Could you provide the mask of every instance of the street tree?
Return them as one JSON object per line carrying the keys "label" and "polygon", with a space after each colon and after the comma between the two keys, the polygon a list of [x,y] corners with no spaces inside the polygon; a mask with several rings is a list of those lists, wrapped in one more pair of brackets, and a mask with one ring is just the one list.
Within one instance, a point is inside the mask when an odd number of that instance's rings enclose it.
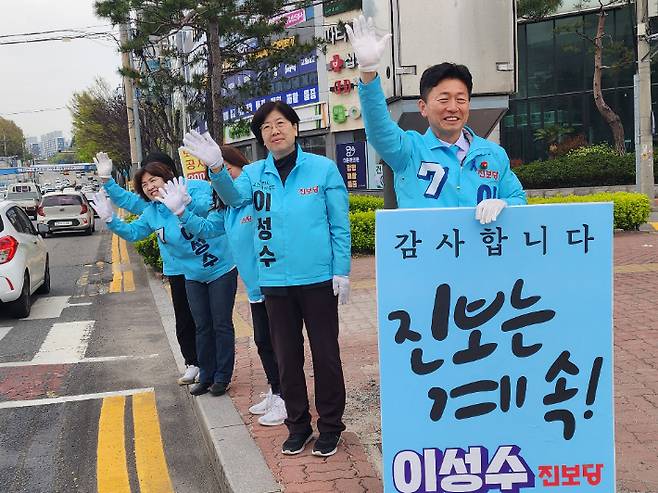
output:
{"label": "street tree", "polygon": [[[125,70],[121,72],[133,78],[142,95],[142,105],[154,107],[152,119],[146,122],[148,130],[160,133],[171,147],[178,147],[182,133],[180,115],[170,109],[172,94],[184,96],[189,114],[203,114],[214,139],[222,143],[224,135],[223,108],[239,107],[245,99],[271,93],[274,69],[282,63],[293,63],[317,47],[317,41],[312,37],[302,42],[298,36],[287,36],[285,28],[285,18],[273,21],[276,17],[289,10],[306,7],[311,4],[309,0],[96,0],[96,14],[116,24],[131,23],[133,39],[121,46],[121,51],[131,51],[140,61],[140,70]],[[195,40],[192,46],[183,48],[173,40],[181,31],[192,32]],[[238,87],[229,87],[229,77],[246,73],[247,79]],[[171,63],[177,59],[182,63]]]}
{"label": "street tree", "polygon": [[[633,48],[613,39],[612,35],[606,31],[606,19],[608,15],[608,7],[625,3],[630,6],[630,0],[598,0],[597,22],[596,29],[592,36],[585,27],[582,21],[573,22],[570,26],[561,28],[557,32],[573,32],[587,43],[593,56],[593,74],[592,85],[594,102],[599,113],[610,129],[613,137],[615,150],[621,155],[625,153],[625,136],[623,124],[618,114],[609,106],[604,97],[602,83],[603,70],[619,70],[633,63],[635,58]],[[554,12],[561,4],[561,0],[526,0],[518,2],[518,16],[534,20],[538,20]],[[581,2],[578,6],[582,6],[585,2]]]}
{"label": "street tree", "polygon": [[72,117],[74,147],[77,159],[82,162],[91,162],[96,153],[102,151],[108,153],[116,169],[120,171],[129,169],[131,162],[129,138],[126,122],[126,108],[123,96],[118,91],[112,91],[102,79],[97,79],[92,87],[78,93],[74,93],[69,105]]}
{"label": "street tree", "polygon": [[0,117],[0,153],[4,156],[16,156],[22,159],[24,154],[24,137],[22,129],[16,125],[13,121]]}

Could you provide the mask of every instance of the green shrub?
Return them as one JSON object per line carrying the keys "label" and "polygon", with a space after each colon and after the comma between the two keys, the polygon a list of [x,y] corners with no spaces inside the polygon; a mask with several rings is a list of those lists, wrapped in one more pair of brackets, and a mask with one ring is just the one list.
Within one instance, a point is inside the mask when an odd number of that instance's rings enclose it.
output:
{"label": "green shrub", "polygon": [[137,252],[143,257],[145,264],[149,265],[161,272],[162,270],[162,260],[160,254],[157,238],[155,234],[151,234],[147,238],[135,242],[134,245]]}
{"label": "green shrub", "polygon": [[574,196],[574,195],[545,198],[536,197],[528,200],[529,204],[566,203],[589,202],[613,202],[614,228],[626,230],[637,230],[641,224],[647,222],[651,212],[651,207],[649,199],[646,195],[637,193],[619,192],[614,193],[600,193],[582,196]]}
{"label": "green shrub", "polygon": [[349,216],[351,229],[352,253],[374,253],[375,249],[375,211],[366,211],[362,212],[350,212]]}
{"label": "green shrub", "polygon": [[384,199],[380,197],[375,196],[361,195],[349,195],[349,212],[362,212],[373,211],[377,209],[384,209]]}

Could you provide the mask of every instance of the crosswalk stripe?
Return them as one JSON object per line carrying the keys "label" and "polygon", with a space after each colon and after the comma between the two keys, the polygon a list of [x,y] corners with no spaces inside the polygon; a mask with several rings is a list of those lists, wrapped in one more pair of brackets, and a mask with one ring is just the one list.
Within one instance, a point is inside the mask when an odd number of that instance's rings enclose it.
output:
{"label": "crosswalk stripe", "polygon": [[0,341],[6,336],[13,327],[0,327]]}
{"label": "crosswalk stripe", "polygon": [[164,453],[154,391],[149,393],[135,394],[132,399],[134,430],[135,452],[136,463],[140,489],[140,493],[173,493],[173,486],[170,478]]}
{"label": "crosswalk stripe", "polygon": [[4,401],[0,402],[0,409],[8,409],[30,407],[45,405],[59,404],[69,402],[75,402],[99,399],[112,396],[121,395],[132,395],[137,393],[152,392],[155,390],[152,388],[143,388],[118,391],[114,391],[98,393],[65,396],[50,398]]}
{"label": "crosswalk stripe", "polygon": [[97,450],[97,493],[131,493],[126,457],[124,422],[125,396],[115,396],[103,399],[99,423]]}
{"label": "crosswalk stripe", "polygon": [[36,299],[31,309],[29,317],[22,319],[23,320],[39,320],[53,318],[59,318],[63,310],[68,306],[69,296],[51,296],[49,297],[40,297]]}
{"label": "crosswalk stripe", "polygon": [[84,357],[95,322],[96,321],[84,321],[56,323],[52,326],[40,348],[33,358],[31,362],[42,364],[57,364],[65,362],[72,362],[79,361]]}

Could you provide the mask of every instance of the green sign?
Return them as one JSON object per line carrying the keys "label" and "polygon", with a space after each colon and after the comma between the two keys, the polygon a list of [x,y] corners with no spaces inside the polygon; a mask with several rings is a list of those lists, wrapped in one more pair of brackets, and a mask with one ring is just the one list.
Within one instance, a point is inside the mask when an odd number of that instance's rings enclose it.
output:
{"label": "green sign", "polygon": [[358,9],[362,9],[362,0],[326,0],[323,4],[323,16],[329,16],[334,15],[345,12]]}

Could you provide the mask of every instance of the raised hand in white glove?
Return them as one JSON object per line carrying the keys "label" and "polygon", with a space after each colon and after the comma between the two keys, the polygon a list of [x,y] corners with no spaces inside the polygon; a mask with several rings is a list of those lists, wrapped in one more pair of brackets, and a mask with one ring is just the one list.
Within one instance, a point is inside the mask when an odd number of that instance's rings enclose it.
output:
{"label": "raised hand in white glove", "polygon": [[113,166],[112,161],[109,157],[107,153],[103,152],[98,152],[93,159],[97,169],[98,178],[107,179],[111,178],[111,174]]}
{"label": "raised hand in white glove", "polygon": [[335,296],[338,296],[338,303],[342,305],[348,304],[349,300],[350,292],[350,284],[349,277],[347,276],[334,275],[332,279],[333,292]]}
{"label": "raised hand in white glove", "polygon": [[164,188],[159,188],[160,196],[154,199],[162,203],[173,213],[179,216],[184,212],[186,203],[186,197],[190,197],[187,193],[187,189],[184,178],[176,178],[176,177],[164,184]]}
{"label": "raised hand in white glove", "polygon": [[214,172],[221,170],[223,163],[223,158],[221,150],[219,146],[207,132],[202,135],[192,129],[184,136],[183,141],[185,150],[202,161]]}
{"label": "raised hand in white glove", "polygon": [[495,221],[500,213],[507,205],[507,204],[503,199],[484,199],[476,206],[475,219],[480,221],[481,224],[487,224]]}
{"label": "raised hand in white glove", "polygon": [[103,191],[99,191],[93,195],[93,203],[91,204],[94,209],[98,214],[100,219],[105,222],[108,223],[112,221],[114,214],[114,210],[111,201],[107,197]]}
{"label": "raised hand in white glove", "polygon": [[353,19],[353,26],[346,25],[347,34],[359,64],[359,67],[362,72],[376,72],[379,66],[388,40],[392,36],[389,32],[378,40],[372,18],[366,19],[362,14],[357,18]]}

